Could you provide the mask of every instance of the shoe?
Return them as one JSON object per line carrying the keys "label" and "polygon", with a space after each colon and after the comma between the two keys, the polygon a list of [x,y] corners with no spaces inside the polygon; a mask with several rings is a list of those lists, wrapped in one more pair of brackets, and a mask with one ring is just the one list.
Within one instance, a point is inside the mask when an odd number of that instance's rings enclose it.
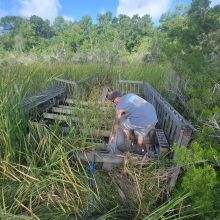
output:
{"label": "shoe", "polygon": [[144,155],[147,153],[146,146],[145,145],[141,145],[137,144],[135,145],[134,146],[134,150],[137,154]]}

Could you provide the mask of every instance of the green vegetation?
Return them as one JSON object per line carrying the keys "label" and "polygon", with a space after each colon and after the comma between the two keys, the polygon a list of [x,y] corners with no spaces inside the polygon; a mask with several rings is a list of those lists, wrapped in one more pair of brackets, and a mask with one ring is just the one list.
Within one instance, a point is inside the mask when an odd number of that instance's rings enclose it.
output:
{"label": "green vegetation", "polygon": [[[82,219],[92,205],[92,193],[96,201],[89,219],[191,219],[195,216],[202,220],[220,218],[219,184],[220,180],[219,160],[220,156],[220,78],[219,45],[220,27],[219,23],[220,5],[210,8],[209,1],[193,0],[189,8],[184,8],[183,4],[177,4],[174,12],[170,11],[162,16],[158,27],[154,27],[148,14],[142,17],[135,15],[131,18],[125,15],[113,19],[111,12],[98,16],[98,24],[92,24],[90,15],[86,15],[78,22],[69,22],[58,16],[52,25],[36,16],[26,19],[15,16],[8,16],[1,18],[2,33],[0,37],[0,136],[0,186],[1,190],[0,211],[0,219]],[[115,81],[122,70],[122,79],[147,81],[197,129],[188,148],[182,147],[178,148],[174,145],[172,149],[176,155],[174,159],[161,158],[155,163],[131,162],[128,153],[125,165],[108,172],[102,170],[96,164],[92,191],[89,185],[89,172],[85,169],[90,165],[73,160],[72,155],[80,149],[92,150],[94,146],[85,144],[89,130],[94,128],[88,124],[84,132],[79,134],[77,125],[70,124],[71,130],[69,136],[62,136],[56,130],[50,131],[42,127],[35,127],[20,110],[20,99],[26,95],[48,87],[52,78],[57,77],[77,81],[97,73],[103,73],[111,88],[115,89]],[[166,192],[166,170],[173,163],[180,164],[182,171],[175,188],[171,195]],[[95,106],[91,115],[83,115],[80,104],[77,109],[89,123],[90,117],[98,119],[103,117]],[[101,84],[92,89],[87,99],[96,101]],[[20,84],[20,93],[15,92],[15,84]]]}

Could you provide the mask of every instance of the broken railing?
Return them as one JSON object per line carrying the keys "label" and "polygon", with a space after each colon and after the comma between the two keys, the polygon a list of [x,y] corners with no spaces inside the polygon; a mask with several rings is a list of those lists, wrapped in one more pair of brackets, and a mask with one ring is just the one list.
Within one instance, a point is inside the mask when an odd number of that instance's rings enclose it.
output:
{"label": "broken railing", "polygon": [[84,96],[86,97],[91,91],[94,86],[101,82],[102,79],[104,75],[99,73],[98,73],[79,81],[72,81],[64,79],[59,78],[55,78],[51,81],[51,85],[54,86],[62,86],[66,88],[67,92],[67,94],[71,96],[76,95]]}

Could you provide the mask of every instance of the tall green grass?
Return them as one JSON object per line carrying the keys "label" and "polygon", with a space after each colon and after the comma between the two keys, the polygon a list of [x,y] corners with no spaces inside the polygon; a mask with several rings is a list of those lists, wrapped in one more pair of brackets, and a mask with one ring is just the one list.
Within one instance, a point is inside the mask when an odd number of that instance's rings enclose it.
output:
{"label": "tall green grass", "polygon": [[[93,181],[94,188],[90,189],[89,178],[89,172],[85,169],[91,164],[73,160],[73,154],[77,151],[82,150],[83,144],[88,138],[93,139],[98,137],[89,137],[87,131],[95,128],[99,129],[99,119],[109,117],[112,112],[104,116],[95,105],[91,115],[83,114],[81,116],[87,121],[84,132],[79,132],[79,124],[74,124],[70,121],[66,122],[72,127],[69,136],[64,136],[56,130],[50,130],[40,126],[36,127],[33,123],[29,122],[27,115],[21,112],[21,105],[20,100],[26,95],[48,87],[52,78],[57,77],[75,81],[81,80],[95,73],[101,73],[106,74],[106,79],[111,89],[115,90],[115,81],[118,77],[118,72],[123,71],[122,79],[142,80],[147,81],[159,91],[163,91],[163,83],[170,66],[157,66],[153,64],[149,66],[128,65],[124,66],[86,65],[65,65],[47,66],[43,63],[27,66],[1,67],[0,72],[0,185],[1,192],[0,207],[0,218],[5,219],[81,219],[93,205],[91,199],[94,192],[95,202],[90,219],[140,219],[148,215],[160,204],[164,201],[164,192],[163,181],[158,177],[165,166],[161,163],[131,162],[128,154],[125,165],[109,172],[102,170],[100,165],[96,163]],[[97,100],[102,83],[93,88],[88,97],[88,101]],[[20,93],[15,93],[15,84],[20,84]],[[91,117],[97,120],[93,126],[89,125]],[[82,108],[79,103],[77,107],[80,113]],[[110,128],[112,124],[108,124],[106,129]],[[59,126],[59,120],[54,125]]]}

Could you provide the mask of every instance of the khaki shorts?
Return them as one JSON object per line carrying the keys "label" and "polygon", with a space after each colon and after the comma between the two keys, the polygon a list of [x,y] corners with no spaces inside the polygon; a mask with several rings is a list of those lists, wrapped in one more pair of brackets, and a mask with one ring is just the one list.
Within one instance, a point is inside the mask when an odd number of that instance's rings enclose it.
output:
{"label": "khaki shorts", "polygon": [[120,123],[120,127],[125,130],[134,130],[134,133],[138,136],[144,137],[149,133],[151,129],[155,127],[156,124],[149,125],[145,126],[132,125],[130,122],[130,119],[127,119],[125,120]]}

